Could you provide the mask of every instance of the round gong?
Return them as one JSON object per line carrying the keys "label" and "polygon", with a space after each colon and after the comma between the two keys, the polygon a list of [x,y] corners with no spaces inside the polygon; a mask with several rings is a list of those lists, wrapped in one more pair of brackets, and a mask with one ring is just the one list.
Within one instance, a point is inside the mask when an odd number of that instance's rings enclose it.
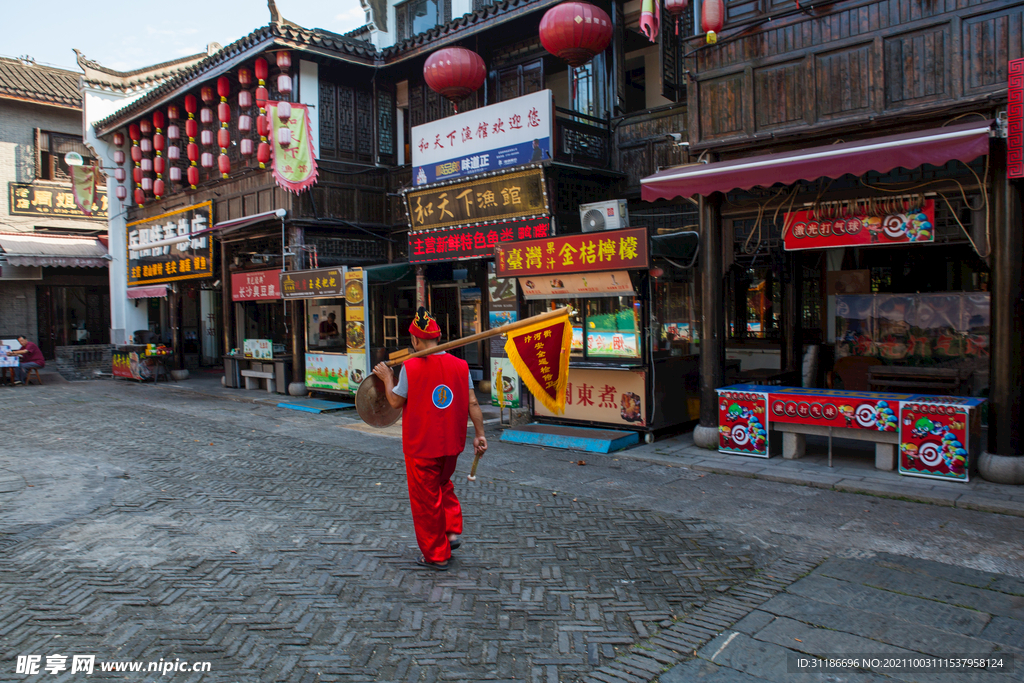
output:
{"label": "round gong", "polygon": [[355,396],[357,412],[362,420],[373,427],[382,428],[393,425],[402,416],[402,410],[393,408],[389,403],[387,399],[383,382],[380,378],[371,373],[360,384]]}

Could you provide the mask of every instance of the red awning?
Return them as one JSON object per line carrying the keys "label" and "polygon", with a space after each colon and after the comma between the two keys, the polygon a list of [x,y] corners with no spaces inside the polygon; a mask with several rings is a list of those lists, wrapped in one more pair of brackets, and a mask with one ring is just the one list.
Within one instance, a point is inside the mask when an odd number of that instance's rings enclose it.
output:
{"label": "red awning", "polygon": [[763,155],[707,164],[694,164],[666,169],[641,180],[642,198],[646,201],[749,189],[757,186],[768,187],[780,183],[786,185],[802,180],[811,181],[822,177],[837,178],[845,174],[860,176],[870,171],[887,172],[898,167],[912,169],[924,164],[939,166],[953,160],[969,162],[988,152],[991,121],[975,122],[934,129],[781,153]]}
{"label": "red awning", "polygon": [[168,294],[168,285],[164,284],[156,285],[127,288],[127,295],[128,299],[154,298],[165,298]]}

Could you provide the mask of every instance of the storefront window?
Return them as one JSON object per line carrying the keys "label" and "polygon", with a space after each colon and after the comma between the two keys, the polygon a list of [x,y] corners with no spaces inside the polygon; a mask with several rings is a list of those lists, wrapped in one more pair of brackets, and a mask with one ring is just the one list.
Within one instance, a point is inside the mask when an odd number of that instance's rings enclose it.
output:
{"label": "storefront window", "polygon": [[323,352],[346,353],[346,343],[345,336],[347,328],[345,318],[345,298],[327,298],[313,299],[306,302],[306,327],[307,350],[311,352]]}
{"label": "storefront window", "polygon": [[566,306],[571,307],[570,320],[573,328],[572,357],[597,359],[612,358],[639,358],[641,339],[639,320],[641,301],[636,296],[533,300],[529,302],[529,314],[534,315]]}
{"label": "storefront window", "polygon": [[654,312],[656,327],[657,351],[669,351],[671,355],[689,355],[698,351],[695,345],[699,340],[699,319],[696,306],[696,294],[692,283],[688,281],[658,281],[654,287]]}
{"label": "storefront window", "polygon": [[279,302],[270,303],[256,302],[237,302],[238,319],[244,323],[238,327],[242,337],[238,340],[238,347],[242,346],[244,339],[269,339],[276,345],[284,345],[288,339],[287,330],[287,318],[284,305]]}

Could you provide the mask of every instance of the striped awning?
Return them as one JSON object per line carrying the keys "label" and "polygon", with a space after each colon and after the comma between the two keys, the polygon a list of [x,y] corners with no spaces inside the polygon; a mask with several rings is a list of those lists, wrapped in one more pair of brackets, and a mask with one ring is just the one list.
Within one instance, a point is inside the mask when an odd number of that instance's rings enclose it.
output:
{"label": "striped awning", "polygon": [[96,237],[43,235],[34,233],[0,233],[0,248],[3,252],[0,256],[13,266],[76,267],[107,268],[110,260],[106,246]]}

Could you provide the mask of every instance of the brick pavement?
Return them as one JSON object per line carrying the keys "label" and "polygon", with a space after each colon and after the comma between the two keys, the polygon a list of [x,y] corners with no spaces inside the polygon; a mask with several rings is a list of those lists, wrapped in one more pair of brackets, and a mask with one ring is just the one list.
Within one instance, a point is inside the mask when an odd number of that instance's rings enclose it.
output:
{"label": "brick pavement", "polygon": [[[338,444],[340,429],[329,433],[315,417],[256,417],[243,423],[209,399],[194,398],[174,410],[160,406],[149,388],[94,383],[0,391],[0,403],[8,420],[0,430],[7,447],[0,459],[0,504],[12,512],[1,530],[0,680],[27,680],[13,674],[16,655],[95,654],[99,660],[210,660],[213,672],[174,680],[231,681],[649,681],[818,562],[818,558],[784,559],[755,551],[714,524],[499,480],[457,485],[467,513],[466,541],[447,574],[418,569],[402,465],[391,439],[376,449]],[[66,673],[38,680],[82,680]]]}

